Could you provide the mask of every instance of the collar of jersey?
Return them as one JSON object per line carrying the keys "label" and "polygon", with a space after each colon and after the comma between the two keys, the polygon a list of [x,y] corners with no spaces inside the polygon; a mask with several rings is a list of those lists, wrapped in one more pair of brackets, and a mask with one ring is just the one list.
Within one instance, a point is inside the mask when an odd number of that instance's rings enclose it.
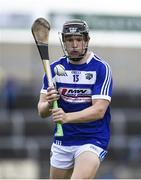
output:
{"label": "collar of jersey", "polygon": [[[95,53],[91,52],[86,62],[87,65],[91,60],[93,58],[94,54]],[[67,57],[67,62],[70,63],[69,59]],[[82,64],[77,64],[80,65]],[[75,65],[77,65],[76,63]],[[71,62],[71,64],[72,64],[72,63]],[[84,62],[84,64],[85,64],[85,63]]]}

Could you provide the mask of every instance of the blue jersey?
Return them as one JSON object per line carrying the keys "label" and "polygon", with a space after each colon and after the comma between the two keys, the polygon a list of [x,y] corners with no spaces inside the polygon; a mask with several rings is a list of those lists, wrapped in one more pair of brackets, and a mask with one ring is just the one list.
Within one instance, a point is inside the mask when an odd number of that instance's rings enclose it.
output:
{"label": "blue jersey", "polygon": [[[97,99],[103,99],[111,101],[112,89],[112,79],[110,66],[104,61],[91,52],[91,54],[87,60],[85,64],[76,65],[70,63],[66,56],[64,56],[57,61],[53,62],[51,65],[52,77],[57,89],[60,94],[60,98],[58,101],[58,105],[66,112],[73,112],[80,111],[92,105],[92,100]],[[63,129],[64,135],[63,137],[54,137],[54,143],[66,146],[87,144],[89,143],[94,144],[107,150],[108,142],[109,144],[110,132],[109,125],[111,117],[110,114],[110,107],[108,107],[103,119],[99,119],[95,121],[88,122],[82,123],[67,123],[62,125]],[[65,68],[65,74],[59,76],[54,73],[54,67],[58,64],[62,64]],[[48,86],[48,81],[45,75],[43,81],[43,86],[40,93],[45,93]],[[56,132],[56,127],[54,132]]]}

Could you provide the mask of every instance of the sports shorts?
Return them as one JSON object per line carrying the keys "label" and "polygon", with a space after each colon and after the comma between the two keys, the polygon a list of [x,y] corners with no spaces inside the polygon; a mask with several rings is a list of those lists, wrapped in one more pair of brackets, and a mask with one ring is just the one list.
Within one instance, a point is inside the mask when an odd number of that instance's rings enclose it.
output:
{"label": "sports shorts", "polygon": [[51,166],[58,168],[65,169],[69,169],[73,167],[74,166],[74,162],[75,158],[81,154],[82,153],[86,151],[88,151],[92,152],[96,154],[100,160],[100,161],[104,160],[105,157],[107,153],[105,150],[97,146],[92,144],[88,144],[77,146],[64,146],[53,143],[51,147],[51,155],[50,162]]}

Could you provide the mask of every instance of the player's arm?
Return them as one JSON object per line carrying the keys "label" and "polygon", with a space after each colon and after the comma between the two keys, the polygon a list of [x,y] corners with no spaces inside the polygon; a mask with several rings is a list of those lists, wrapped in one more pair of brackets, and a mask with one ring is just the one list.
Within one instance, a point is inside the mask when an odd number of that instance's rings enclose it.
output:
{"label": "player's arm", "polygon": [[47,117],[51,115],[51,110],[50,110],[53,106],[53,101],[54,101],[58,100],[60,96],[59,97],[58,93],[54,87],[48,87],[46,95],[45,93],[41,93],[40,96],[38,104],[38,111],[39,115],[43,118]]}
{"label": "player's arm", "polygon": [[50,105],[46,99],[46,94],[42,94],[41,92],[38,104],[38,112],[39,116],[41,116],[43,118],[47,117],[51,115],[51,112],[49,110],[51,106]]}
{"label": "player's arm", "polygon": [[88,122],[101,119],[103,118],[108,107],[110,102],[107,100],[101,99],[97,99],[99,100],[93,100],[93,105],[81,111],[76,112],[72,113],[68,113],[67,116],[68,121],[74,123],[81,123]]}
{"label": "player's arm", "polygon": [[96,99],[98,100],[93,100],[93,102],[92,106],[89,107],[83,110],[76,112],[68,113],[64,113],[62,109],[60,107],[57,111],[57,108],[56,110],[52,110],[53,114],[53,117],[54,121],[57,121],[58,118],[62,120],[60,121],[63,123],[82,123],[98,120],[103,118],[108,107],[110,103],[110,101],[102,99]]}

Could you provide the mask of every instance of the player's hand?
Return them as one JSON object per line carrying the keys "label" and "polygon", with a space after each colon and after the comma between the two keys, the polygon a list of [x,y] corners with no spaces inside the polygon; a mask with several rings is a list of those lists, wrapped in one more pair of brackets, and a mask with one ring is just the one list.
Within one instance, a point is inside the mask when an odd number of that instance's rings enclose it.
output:
{"label": "player's hand", "polygon": [[53,87],[48,87],[47,90],[46,99],[50,105],[51,104],[54,103],[52,102],[57,100],[61,97],[60,96],[57,90]]}
{"label": "player's hand", "polygon": [[53,121],[57,123],[58,122],[60,122],[62,124],[66,123],[67,118],[66,120],[66,114],[63,110],[62,108],[56,108],[51,110],[52,112]]}

